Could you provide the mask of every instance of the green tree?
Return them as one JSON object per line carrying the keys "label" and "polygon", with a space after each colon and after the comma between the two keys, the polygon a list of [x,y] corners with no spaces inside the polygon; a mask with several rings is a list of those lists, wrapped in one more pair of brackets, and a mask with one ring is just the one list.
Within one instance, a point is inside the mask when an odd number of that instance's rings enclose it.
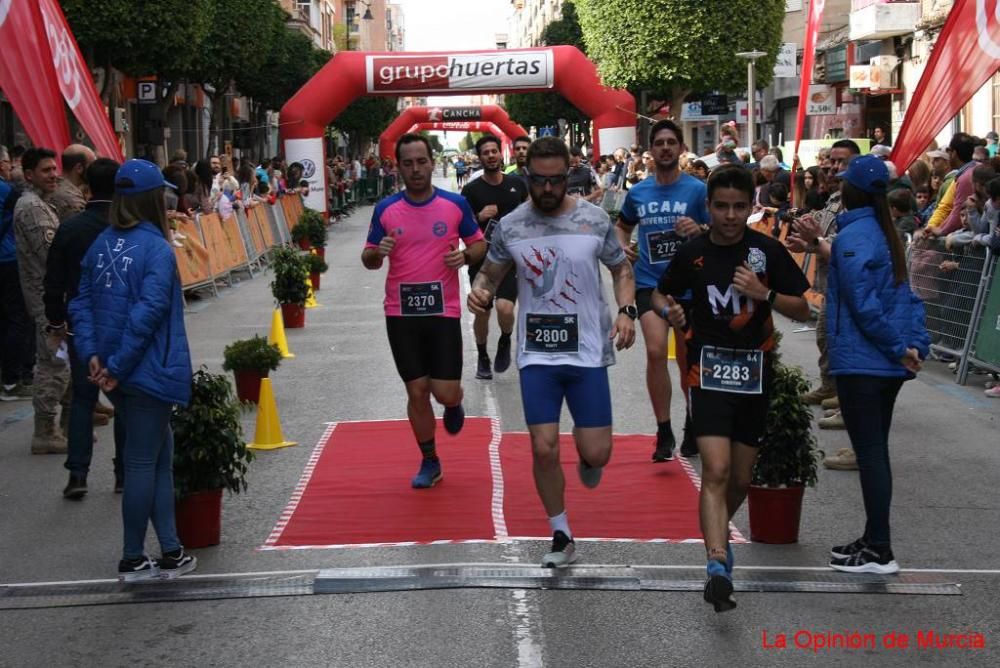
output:
{"label": "green tree", "polygon": [[430,133],[432,132],[425,130],[420,132],[420,134],[426,137],[429,141],[431,145],[433,153],[436,155],[440,155],[444,151],[444,147],[441,142],[439,135]]}
{"label": "green tree", "polygon": [[459,148],[461,152],[469,152],[473,151],[476,143],[483,133],[479,132],[470,132],[465,134],[459,143]]}
{"label": "green tree", "polygon": [[713,2],[693,2],[689,0],[573,0],[577,9],[587,52],[597,64],[604,83],[613,87],[668,93],[676,108],[690,92],[737,92],[746,89],[746,60],[734,57],[737,52],[756,50],[766,51],[768,55],[757,61],[757,86],[762,87],[770,84],[782,34],[786,0],[730,0],[722,6]]}
{"label": "green tree", "polygon": [[157,75],[168,80],[180,80],[186,77],[201,56],[202,47],[216,17],[216,0],[147,0],[138,11],[135,0],[60,0],[61,6],[80,46],[95,65],[112,66],[132,76]]}
{"label": "green tree", "polygon": [[396,98],[388,97],[361,97],[352,102],[331,124],[349,136],[349,151],[351,155],[361,152],[369,141],[376,139],[388,126],[398,114]]}
{"label": "green tree", "polygon": [[[562,118],[571,123],[585,123],[590,120],[558,93],[526,93],[506,95],[504,100],[505,108],[513,120],[525,127],[532,126],[538,127],[555,125],[558,119]],[[585,51],[582,31],[574,5],[568,1],[563,7],[561,18],[548,24],[541,35],[541,43],[546,46],[571,45]]]}

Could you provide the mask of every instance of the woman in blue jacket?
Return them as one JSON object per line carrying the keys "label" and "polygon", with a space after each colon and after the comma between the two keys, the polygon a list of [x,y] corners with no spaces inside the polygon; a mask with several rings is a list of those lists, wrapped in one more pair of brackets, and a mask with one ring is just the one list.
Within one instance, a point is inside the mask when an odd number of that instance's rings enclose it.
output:
{"label": "woman in blue jacket", "polygon": [[839,176],[842,180],[841,192],[844,211],[837,219],[839,232],[832,246],[826,300],[830,373],[835,377],[842,415],[857,459],[867,522],[862,537],[851,543],[832,548],[830,567],[847,572],[894,573],[900,570],[891,550],[889,518],[892,488],[888,441],[895,400],[904,381],[914,378],[928,352],[929,338],[925,327],[923,305],[909,287],[903,246],[893,225],[886,196],[889,174],[884,162],[872,155],[853,159]]}
{"label": "woman in blue jacket", "polygon": [[[116,406],[117,420],[124,420],[126,436],[124,450],[125,480],[122,503],[124,546],[118,571],[120,581],[132,581],[156,577],[172,578],[195,569],[196,561],[180,544],[175,525],[172,472],[173,442],[170,419],[174,404],[186,405],[190,401],[192,370],[183,317],[183,299],[166,215],[164,187],[170,187],[155,164],[142,160],[129,160],[119,169],[110,214],[110,227],[99,235],[84,258],[78,295],[70,304],[76,346],[82,359],[89,360],[91,380],[101,385]],[[163,553],[158,561],[143,554],[146,530],[151,520]]]}

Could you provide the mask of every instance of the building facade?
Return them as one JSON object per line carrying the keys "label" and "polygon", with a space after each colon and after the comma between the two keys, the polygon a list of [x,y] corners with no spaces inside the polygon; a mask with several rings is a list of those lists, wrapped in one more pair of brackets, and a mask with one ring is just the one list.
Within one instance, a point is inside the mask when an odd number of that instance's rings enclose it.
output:
{"label": "building facade", "polygon": [[510,0],[513,11],[508,32],[506,36],[507,48],[521,48],[537,46],[540,41],[542,32],[549,23],[561,18],[562,10],[565,0]]}

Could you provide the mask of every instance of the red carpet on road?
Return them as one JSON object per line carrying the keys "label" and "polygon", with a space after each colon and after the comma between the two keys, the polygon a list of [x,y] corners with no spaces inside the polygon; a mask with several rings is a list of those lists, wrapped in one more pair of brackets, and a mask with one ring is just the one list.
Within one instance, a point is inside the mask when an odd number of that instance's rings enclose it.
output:
{"label": "red carpet on road", "polygon": [[334,547],[358,544],[480,540],[493,540],[494,534],[491,511],[492,486],[489,455],[492,427],[489,418],[467,418],[462,433],[452,438],[439,423],[436,440],[444,477],[436,487],[428,490],[413,490],[409,481],[419,468],[420,454],[407,420],[352,422],[341,422],[327,433],[302,481],[291,502],[266,543],[264,548],[285,548]]}
{"label": "red carpet on road", "polygon": [[[528,433],[494,433],[500,424],[486,417],[467,418],[462,433],[452,438],[439,425],[437,441],[445,478],[431,490],[413,490],[409,484],[419,465],[419,454],[407,420],[344,422],[332,424],[318,444],[285,511],[261,549],[284,550],[526,539],[548,539],[551,533],[533,482],[530,443]],[[688,464],[680,460],[662,464],[650,463],[652,435],[615,435],[612,459],[597,490],[584,489],[576,473],[577,454],[571,435],[561,435],[561,454],[566,480],[566,503],[574,536],[579,539],[631,541],[699,541],[697,476]],[[734,541],[745,541],[736,531]]]}
{"label": "red carpet on road", "polygon": [[[571,434],[561,434],[560,451],[566,483],[565,499],[569,522],[576,539],[660,540],[671,541],[701,540],[698,519],[698,490],[679,460],[657,464],[650,462],[653,436],[647,435],[615,435],[611,460],[605,469],[599,486],[593,490],[583,487],[575,470],[579,459]],[[504,511],[508,535],[513,538],[551,538],[551,531],[533,481],[530,439],[528,433],[504,433],[501,446],[504,489]]]}

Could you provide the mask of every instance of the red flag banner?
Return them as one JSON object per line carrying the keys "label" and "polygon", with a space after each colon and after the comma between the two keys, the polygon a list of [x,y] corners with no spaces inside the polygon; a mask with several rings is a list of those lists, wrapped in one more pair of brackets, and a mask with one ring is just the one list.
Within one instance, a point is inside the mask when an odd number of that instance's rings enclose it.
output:
{"label": "red flag banner", "polygon": [[956,0],[938,37],[910,103],[895,142],[891,158],[901,172],[918,159],[935,137],[975,93],[997,70],[1000,59],[1000,0]]}
{"label": "red flag banner", "polygon": [[0,0],[0,44],[6,45],[0,60],[0,85],[33,143],[59,151],[69,144],[70,133],[46,35],[36,29],[36,3],[19,0]]}
{"label": "red flag banner", "polygon": [[800,82],[799,102],[797,112],[794,153],[797,157],[802,136],[806,111],[808,106],[809,92],[814,62],[816,40],[821,26],[823,13],[825,6],[825,0],[811,0],[803,47],[803,57]]}
{"label": "red flag banner", "polygon": [[120,145],[86,64],[59,4],[54,0],[39,0],[39,13],[36,18],[39,22],[39,33],[46,36],[59,86],[67,104],[91,139],[100,155],[122,161],[123,157]]}

